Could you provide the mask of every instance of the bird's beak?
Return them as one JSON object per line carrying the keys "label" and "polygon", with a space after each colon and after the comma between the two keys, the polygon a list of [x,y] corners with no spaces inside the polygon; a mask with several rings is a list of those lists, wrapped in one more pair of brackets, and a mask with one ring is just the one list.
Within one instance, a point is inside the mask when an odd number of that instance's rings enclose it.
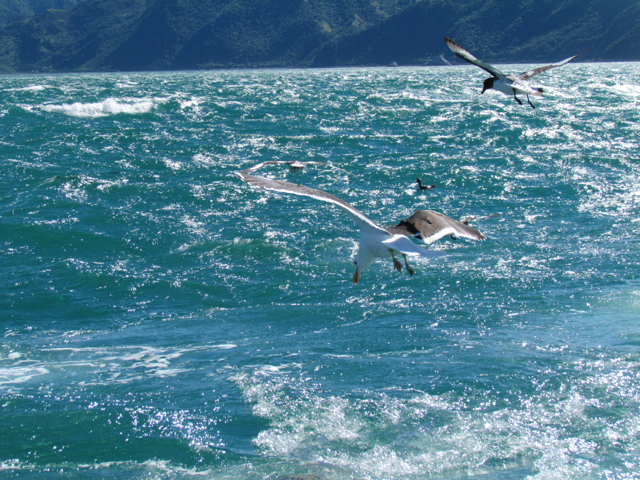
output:
{"label": "bird's beak", "polygon": [[481,92],[482,95],[486,90],[487,89],[483,87],[482,91]]}
{"label": "bird's beak", "polygon": [[356,285],[359,279],[360,273],[358,269],[356,269],[356,270],[353,277],[353,283]]}

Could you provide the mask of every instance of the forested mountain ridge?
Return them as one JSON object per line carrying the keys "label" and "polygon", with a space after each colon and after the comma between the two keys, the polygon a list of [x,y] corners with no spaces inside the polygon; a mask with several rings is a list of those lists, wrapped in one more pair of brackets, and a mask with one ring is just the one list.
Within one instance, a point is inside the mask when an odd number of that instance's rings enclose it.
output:
{"label": "forested mountain ridge", "polygon": [[0,3],[0,25],[6,24],[26,19],[46,10],[51,9],[71,10],[83,0],[2,0]]}
{"label": "forested mountain ridge", "polygon": [[403,64],[422,64],[445,63],[440,55],[444,54],[452,60],[456,59],[443,44],[443,35],[450,36],[479,58],[487,61],[506,62],[541,62],[558,61],[587,49],[581,60],[611,61],[640,59],[640,2],[633,0],[605,0],[523,1],[485,0],[466,2],[427,0],[411,6],[391,18],[362,32],[336,39],[323,47],[314,58],[313,66],[382,65],[392,62]]}
{"label": "forested mountain ridge", "polygon": [[440,64],[457,59],[443,44],[443,35],[452,37],[480,58],[494,62],[535,62],[556,61],[589,48],[581,60],[640,60],[640,3],[633,0],[525,0],[314,0],[86,0],[69,11],[49,10],[24,20],[0,27],[0,72],[114,71],[272,67],[312,67],[401,64],[408,65]]}
{"label": "forested mountain ridge", "polygon": [[297,66],[310,62],[309,55],[326,43],[342,35],[355,33],[391,16],[416,0],[87,0],[69,12],[48,11],[24,21],[0,27],[0,71],[59,71],[160,70],[182,68]]}

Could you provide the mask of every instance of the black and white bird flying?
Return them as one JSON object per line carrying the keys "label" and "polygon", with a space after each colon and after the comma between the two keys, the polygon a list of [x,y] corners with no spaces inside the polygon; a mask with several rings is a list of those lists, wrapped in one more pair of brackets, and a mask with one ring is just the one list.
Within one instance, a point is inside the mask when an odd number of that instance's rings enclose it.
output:
{"label": "black and white bird flying", "polygon": [[378,258],[391,258],[395,269],[402,271],[402,264],[395,258],[395,254],[402,255],[408,274],[413,275],[414,271],[408,264],[406,256],[436,257],[444,253],[430,250],[415,244],[410,238],[415,238],[428,244],[447,235],[451,235],[481,240],[486,237],[471,227],[439,213],[422,210],[415,212],[409,219],[401,221],[397,226],[385,228],[375,223],[350,204],[324,191],[288,182],[255,176],[245,170],[237,174],[243,181],[254,187],[284,193],[305,196],[333,204],[345,211],[360,228],[360,236],[359,247],[354,260],[356,270],[353,276],[353,282],[357,283],[361,273]]}
{"label": "black and white bird flying", "polygon": [[527,101],[532,108],[536,108],[529,99],[529,95],[537,96],[541,96],[543,92],[542,88],[531,87],[528,82],[529,79],[550,69],[564,65],[568,63],[580,55],[581,53],[568,58],[560,62],[536,68],[522,73],[516,76],[509,76],[505,75],[499,70],[493,66],[478,59],[453,40],[444,36],[444,43],[459,57],[468,62],[481,68],[493,76],[484,81],[483,86],[482,93],[489,89],[493,89],[513,97],[518,103],[522,105],[522,101],[517,98],[516,94],[525,94],[527,97]]}

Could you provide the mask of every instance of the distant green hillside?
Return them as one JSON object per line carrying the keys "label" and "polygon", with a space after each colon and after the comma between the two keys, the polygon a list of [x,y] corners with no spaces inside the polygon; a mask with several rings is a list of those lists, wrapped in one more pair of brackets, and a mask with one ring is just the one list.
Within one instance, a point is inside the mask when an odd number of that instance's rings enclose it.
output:
{"label": "distant green hillside", "polygon": [[297,66],[311,62],[314,50],[344,34],[353,34],[388,18],[416,0],[88,0],[69,12],[49,11],[24,21],[0,28],[0,71],[76,71],[189,69],[223,67]]}
{"label": "distant green hillside", "polygon": [[2,25],[26,19],[48,9],[55,9],[70,10],[83,0],[0,0],[0,25]]}
{"label": "distant green hillside", "polygon": [[104,71],[110,69],[105,63],[105,58],[122,43],[122,39],[127,36],[147,6],[147,0],[89,0],[80,4],[71,11],[49,10],[27,20],[0,28],[0,71],[11,72],[44,72],[98,70]]}
{"label": "distant green hillside", "polygon": [[[640,60],[640,3],[633,0],[414,0],[85,0],[70,11],[49,10],[24,20],[0,27],[0,72],[112,71],[226,68],[385,65],[395,62],[401,65],[440,64],[456,58],[443,43],[444,34],[452,37],[475,54],[488,61],[544,62],[558,60],[589,48],[583,60]],[[28,0],[3,0],[17,2]]]}
{"label": "distant green hillside", "polygon": [[475,55],[487,61],[512,62],[536,62],[557,61],[589,48],[583,59],[608,61],[619,60],[640,60],[640,2],[633,0],[555,0],[520,1],[496,0],[458,1],[427,0],[417,3],[382,23],[357,34],[341,37],[324,46],[314,58],[313,66],[384,65],[394,61],[400,64],[432,64],[445,63],[439,55],[444,54],[446,60],[459,61],[443,43],[443,35],[453,38]]}
{"label": "distant green hillside", "polygon": [[355,33],[384,20],[411,2],[406,0],[225,0],[156,0],[140,17],[133,32],[107,59],[109,68],[122,69],[179,69],[232,67],[298,66],[303,63],[312,52],[327,42],[343,34]]}

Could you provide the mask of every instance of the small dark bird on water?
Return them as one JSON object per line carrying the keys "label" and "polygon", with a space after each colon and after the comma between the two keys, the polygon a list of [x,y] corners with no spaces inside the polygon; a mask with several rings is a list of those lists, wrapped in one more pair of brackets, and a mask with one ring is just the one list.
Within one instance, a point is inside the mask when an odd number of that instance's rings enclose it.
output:
{"label": "small dark bird on water", "polygon": [[417,179],[416,182],[418,184],[418,188],[421,190],[429,190],[436,187],[436,185],[423,185],[421,179]]}

